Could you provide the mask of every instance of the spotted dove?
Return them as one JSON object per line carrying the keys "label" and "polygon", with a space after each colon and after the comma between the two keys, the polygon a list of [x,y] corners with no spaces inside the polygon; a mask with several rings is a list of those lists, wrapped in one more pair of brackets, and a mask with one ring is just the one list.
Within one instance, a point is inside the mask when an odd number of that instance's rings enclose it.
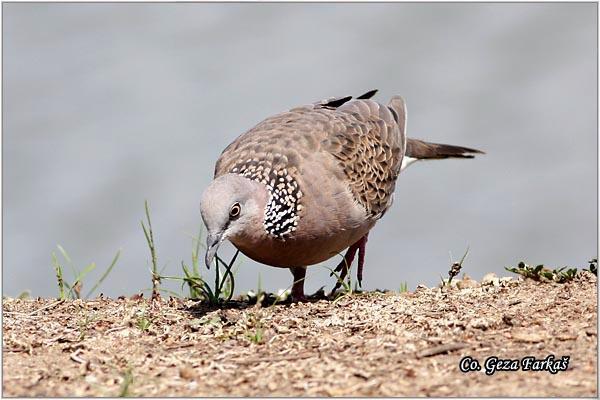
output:
{"label": "spotted dove", "polygon": [[479,150],[406,138],[406,109],[404,100],[398,96],[392,97],[387,106],[369,99],[375,94],[373,90],[353,100],[349,97],[329,99],[292,109],[268,118],[243,134],[227,146],[216,163],[213,180],[201,197],[201,215],[208,230],[206,264],[210,265],[219,246],[224,240],[229,240],[244,254],[254,260],[275,267],[290,268],[293,275],[292,296],[294,300],[304,300],[304,282],[306,267],[326,260],[348,248],[344,258],[335,271],[339,273],[338,286],[358,251],[358,277],[361,282],[367,236],[370,230],[392,205],[395,186],[399,173],[413,162],[424,159],[472,158]]}

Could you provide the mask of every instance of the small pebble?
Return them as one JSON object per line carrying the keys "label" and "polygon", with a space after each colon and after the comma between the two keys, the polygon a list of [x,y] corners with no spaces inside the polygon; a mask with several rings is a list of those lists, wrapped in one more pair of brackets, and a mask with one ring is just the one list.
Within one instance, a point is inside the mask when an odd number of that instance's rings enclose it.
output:
{"label": "small pebble", "polygon": [[179,374],[182,379],[190,380],[194,379],[195,375],[196,375],[193,368],[188,365],[184,365],[179,368]]}

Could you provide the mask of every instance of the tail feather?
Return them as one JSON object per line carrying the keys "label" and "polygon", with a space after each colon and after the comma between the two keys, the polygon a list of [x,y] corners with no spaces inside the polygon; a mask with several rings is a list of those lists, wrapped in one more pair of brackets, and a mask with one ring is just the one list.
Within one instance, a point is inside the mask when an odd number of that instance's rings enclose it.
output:
{"label": "tail feather", "polygon": [[485,154],[483,151],[465,147],[445,144],[431,143],[415,139],[408,138],[407,141],[407,146],[405,154],[406,156],[417,160],[430,159],[462,158],[474,158],[475,154]]}
{"label": "tail feather", "polygon": [[483,151],[466,147],[443,144],[431,143],[415,139],[408,138],[407,141],[407,148],[401,164],[401,171],[402,171],[415,162],[421,160],[441,159],[452,158],[474,158],[476,154],[485,154]]}

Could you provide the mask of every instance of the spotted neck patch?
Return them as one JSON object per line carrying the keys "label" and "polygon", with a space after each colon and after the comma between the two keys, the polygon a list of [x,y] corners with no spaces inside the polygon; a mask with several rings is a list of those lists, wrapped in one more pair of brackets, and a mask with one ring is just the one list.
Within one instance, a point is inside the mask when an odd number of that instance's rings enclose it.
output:
{"label": "spotted neck patch", "polygon": [[250,159],[244,163],[233,168],[231,172],[235,173],[255,181],[265,184],[269,193],[269,198],[266,205],[263,226],[266,231],[269,235],[280,239],[284,239],[290,235],[297,229],[299,217],[299,213],[302,209],[300,202],[303,194],[299,188],[297,182],[288,171],[287,168],[273,169],[264,162]]}

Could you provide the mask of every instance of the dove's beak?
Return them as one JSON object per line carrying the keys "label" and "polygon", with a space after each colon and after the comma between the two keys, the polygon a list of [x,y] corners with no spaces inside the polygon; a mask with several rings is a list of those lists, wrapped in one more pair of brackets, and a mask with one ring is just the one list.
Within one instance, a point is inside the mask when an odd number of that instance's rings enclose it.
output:
{"label": "dove's beak", "polygon": [[222,232],[217,234],[209,234],[207,237],[207,251],[205,257],[205,261],[206,265],[210,270],[210,266],[223,239]]}

